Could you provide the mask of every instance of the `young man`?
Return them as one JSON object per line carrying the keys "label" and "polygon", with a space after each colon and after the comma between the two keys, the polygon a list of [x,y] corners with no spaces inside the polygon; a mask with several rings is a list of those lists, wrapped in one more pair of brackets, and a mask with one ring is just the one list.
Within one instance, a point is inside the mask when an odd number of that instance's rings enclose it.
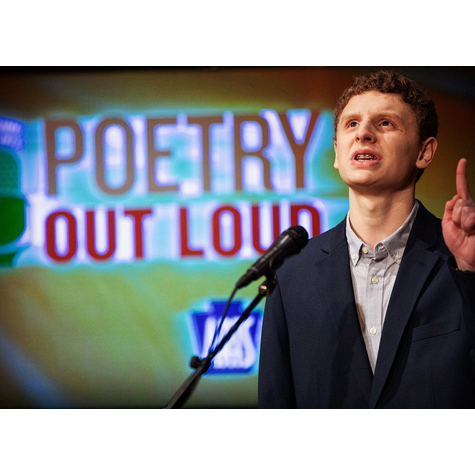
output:
{"label": "young man", "polygon": [[456,196],[447,203],[442,223],[430,213],[415,198],[415,185],[424,169],[430,165],[436,151],[438,122],[434,104],[412,80],[388,70],[356,78],[337,103],[335,118],[335,166],[349,189],[349,212],[346,219],[335,228],[311,240],[302,252],[288,260],[277,273],[277,287],[267,301],[263,327],[259,375],[259,408],[475,408],[475,207],[468,190],[465,159],[460,159],[456,174]]}

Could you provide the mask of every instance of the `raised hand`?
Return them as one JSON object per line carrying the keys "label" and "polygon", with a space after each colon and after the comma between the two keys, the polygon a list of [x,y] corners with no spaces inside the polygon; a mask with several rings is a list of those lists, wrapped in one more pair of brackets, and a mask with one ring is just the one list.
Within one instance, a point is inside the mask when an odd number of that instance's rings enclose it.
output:
{"label": "raised hand", "polygon": [[458,164],[456,172],[456,189],[457,193],[451,200],[446,203],[444,214],[442,221],[442,226],[444,239],[447,246],[455,258],[458,268],[463,271],[470,271],[475,272],[475,204],[470,194],[466,175],[467,163],[467,159],[461,158]]}

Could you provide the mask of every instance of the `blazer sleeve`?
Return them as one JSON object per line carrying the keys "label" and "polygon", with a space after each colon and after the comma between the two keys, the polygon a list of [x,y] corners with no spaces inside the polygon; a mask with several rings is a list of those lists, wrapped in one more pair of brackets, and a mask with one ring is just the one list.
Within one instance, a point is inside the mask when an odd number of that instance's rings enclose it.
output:
{"label": "blazer sleeve", "polygon": [[296,408],[296,401],[291,370],[289,337],[284,308],[278,281],[275,288],[266,301],[262,331],[258,383],[258,408]]}
{"label": "blazer sleeve", "polygon": [[470,344],[474,350],[475,348],[475,273],[466,274],[457,270],[449,264],[453,278],[462,298],[463,304],[464,320],[465,326],[468,332]]}

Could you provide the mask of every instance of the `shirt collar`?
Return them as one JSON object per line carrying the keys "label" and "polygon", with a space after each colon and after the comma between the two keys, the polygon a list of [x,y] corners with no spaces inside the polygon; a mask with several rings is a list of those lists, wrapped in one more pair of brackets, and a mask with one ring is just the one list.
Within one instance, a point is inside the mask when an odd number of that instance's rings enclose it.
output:
{"label": "shirt collar", "polygon": [[361,256],[378,260],[383,258],[389,255],[398,265],[401,262],[405,247],[419,207],[419,203],[416,199],[413,208],[403,224],[391,235],[376,245],[375,249],[372,249],[357,236],[351,227],[350,223],[349,212],[346,218],[346,235],[349,249],[350,261],[355,267],[360,260]]}

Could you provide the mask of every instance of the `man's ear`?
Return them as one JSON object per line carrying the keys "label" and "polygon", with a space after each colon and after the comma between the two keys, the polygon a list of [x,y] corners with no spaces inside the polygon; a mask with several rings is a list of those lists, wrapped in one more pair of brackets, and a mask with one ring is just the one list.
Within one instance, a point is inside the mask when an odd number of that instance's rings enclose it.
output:
{"label": "man's ear", "polygon": [[334,142],[334,149],[335,153],[334,168],[337,169],[339,168],[338,163],[338,158],[337,147],[337,143],[335,139]]}
{"label": "man's ear", "polygon": [[419,155],[416,162],[415,166],[420,169],[425,169],[432,161],[436,151],[438,144],[436,138],[432,137],[427,138],[422,144]]}

